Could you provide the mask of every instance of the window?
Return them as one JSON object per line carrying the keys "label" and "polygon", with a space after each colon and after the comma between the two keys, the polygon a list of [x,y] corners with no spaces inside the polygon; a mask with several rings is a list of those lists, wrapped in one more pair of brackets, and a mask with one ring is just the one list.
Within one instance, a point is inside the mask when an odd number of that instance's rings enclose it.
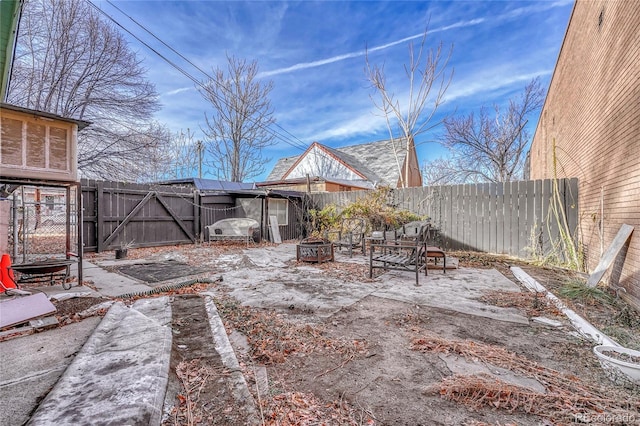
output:
{"label": "window", "polygon": [[45,126],[37,123],[27,122],[26,144],[27,150],[26,158],[28,167],[41,168],[46,168],[46,130]]}
{"label": "window", "polygon": [[67,170],[68,167],[67,162],[67,157],[68,137],[66,129],[50,126],[50,136],[49,141],[50,147],[49,162],[49,166],[51,169],[62,170]]}
{"label": "window", "polygon": [[288,225],[288,200],[284,199],[268,199],[268,212],[269,216],[276,216],[279,225]]}
{"label": "window", "polygon": [[1,139],[2,143],[0,143],[2,163],[4,165],[12,165],[21,166],[23,161],[22,150],[22,121],[21,121],[6,117],[2,117],[1,121],[2,125]]}
{"label": "window", "polygon": [[46,195],[45,198],[45,203],[46,207],[50,210],[53,210],[55,207],[55,196],[51,195]]}
{"label": "window", "polygon": [[46,175],[58,177],[70,177],[75,180],[76,168],[74,128],[72,124],[60,122],[52,119],[27,116],[14,112],[2,110],[0,138],[0,162],[4,173],[5,167],[12,177],[33,176],[42,177]]}

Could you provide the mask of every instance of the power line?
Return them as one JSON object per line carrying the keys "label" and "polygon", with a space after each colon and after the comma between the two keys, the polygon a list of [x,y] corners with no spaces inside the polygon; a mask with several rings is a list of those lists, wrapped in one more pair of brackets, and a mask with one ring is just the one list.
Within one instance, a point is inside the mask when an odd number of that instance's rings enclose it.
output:
{"label": "power line", "polygon": [[[115,5],[111,0],[107,0],[107,3],[117,10],[150,35],[185,61],[192,66],[209,79],[213,79],[210,75],[201,68],[157,36],[151,31],[138,21]],[[274,122],[273,125],[279,128],[289,136],[296,140],[299,144],[297,148],[304,150],[306,150],[306,146],[301,140],[278,124],[277,122]],[[225,86],[221,88],[226,90]]]}
{"label": "power line", "polygon": [[[114,18],[94,4],[91,0],[86,0],[90,5],[100,13],[147,48],[206,92],[217,98],[223,103],[230,107],[226,100],[220,98],[214,93],[210,92],[208,88],[197,79],[184,69],[162,54],[125,27]],[[294,141],[271,129],[257,122],[250,117],[244,117],[249,121],[261,128],[268,133],[285,143],[297,149],[306,150],[306,146],[302,145],[302,141],[296,138],[300,143],[299,145]],[[205,75],[211,78],[208,74],[203,71],[196,66],[197,69]],[[176,52],[180,57],[184,58],[183,56]],[[146,28],[145,30],[151,34]],[[167,44],[161,41],[165,45]]]}

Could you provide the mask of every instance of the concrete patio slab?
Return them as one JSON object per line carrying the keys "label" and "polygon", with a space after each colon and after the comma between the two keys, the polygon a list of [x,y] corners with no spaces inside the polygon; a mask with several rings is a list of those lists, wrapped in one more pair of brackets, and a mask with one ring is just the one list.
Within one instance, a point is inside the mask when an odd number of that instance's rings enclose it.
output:
{"label": "concrete patio slab", "polygon": [[[216,265],[225,269],[222,284],[231,290],[231,295],[246,305],[257,307],[285,309],[314,313],[322,317],[327,317],[369,295],[421,305],[450,309],[469,314],[528,325],[528,320],[515,309],[490,306],[478,300],[485,291],[495,290],[520,292],[520,287],[495,270],[474,269],[438,270],[430,270],[428,276],[420,275],[420,286],[416,286],[413,273],[392,271],[380,275],[373,281],[368,280],[367,272],[363,272],[361,277],[353,276],[347,281],[329,276],[313,263],[295,263],[295,244],[282,244],[278,246],[246,250],[240,254],[227,254],[218,259]],[[336,260],[362,265],[368,265],[368,257],[359,255],[351,258],[337,254]]]}
{"label": "concrete patio slab", "polygon": [[371,294],[375,296],[426,306],[442,308],[473,315],[522,324],[529,324],[528,319],[520,314],[516,308],[505,308],[488,305],[479,300],[482,295],[488,291],[520,292],[520,287],[508,279],[495,269],[469,269],[465,268],[446,272],[430,270],[429,275],[420,277],[420,286],[414,285],[412,274],[401,272],[388,272],[382,278],[388,286]]}
{"label": "concrete patio slab", "polygon": [[171,345],[171,308],[167,297],[139,300],[130,309],[121,303],[114,304],[53,389],[39,406],[28,424],[33,425],[74,424],[103,424],[107,414],[109,424],[159,424],[162,416],[162,407],[168,379]]}

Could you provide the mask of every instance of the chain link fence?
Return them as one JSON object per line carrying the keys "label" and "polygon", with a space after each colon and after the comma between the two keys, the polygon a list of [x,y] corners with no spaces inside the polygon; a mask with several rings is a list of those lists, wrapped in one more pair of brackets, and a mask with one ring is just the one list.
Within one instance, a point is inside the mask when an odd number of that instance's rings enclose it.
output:
{"label": "chain link fence", "polygon": [[36,187],[22,186],[13,192],[9,198],[11,203],[8,236],[8,248],[16,264],[49,259],[64,259],[67,255],[67,246],[72,253],[78,253],[76,188]]}

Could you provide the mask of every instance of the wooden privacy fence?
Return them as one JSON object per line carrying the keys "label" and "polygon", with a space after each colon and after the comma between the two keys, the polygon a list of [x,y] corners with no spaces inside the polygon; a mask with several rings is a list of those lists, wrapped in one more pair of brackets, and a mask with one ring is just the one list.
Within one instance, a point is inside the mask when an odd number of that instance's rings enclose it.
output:
{"label": "wooden privacy fence", "polygon": [[288,198],[284,196],[260,194],[250,192],[229,194],[222,192],[202,193],[191,186],[172,186],[88,180],[82,180],[83,219],[82,227],[84,250],[90,252],[116,249],[124,246],[139,247],[149,247],[201,242],[207,237],[204,233],[205,227],[222,219],[237,217],[254,217],[262,226],[262,238],[266,238],[269,199],[273,198],[286,199],[288,222],[279,224],[279,231],[283,239],[302,239],[304,228],[303,217],[304,197],[296,197]]}
{"label": "wooden privacy fence", "polygon": [[84,250],[89,251],[102,251],[128,245],[144,247],[196,242],[200,231],[198,196],[197,192],[190,189],[104,181],[82,180],[83,215],[83,232]]}
{"label": "wooden privacy fence", "polygon": [[[525,258],[535,255],[545,255],[553,251],[553,246],[559,242],[561,225],[565,222],[571,236],[575,241],[578,223],[578,179],[572,178],[555,180],[557,190],[554,190],[554,180],[517,181],[511,182],[422,187],[393,190],[388,204],[429,218],[439,230],[442,246],[448,250],[469,250],[510,255]],[[345,206],[364,196],[368,191],[315,194],[311,196],[315,207],[320,209],[330,204]]]}

